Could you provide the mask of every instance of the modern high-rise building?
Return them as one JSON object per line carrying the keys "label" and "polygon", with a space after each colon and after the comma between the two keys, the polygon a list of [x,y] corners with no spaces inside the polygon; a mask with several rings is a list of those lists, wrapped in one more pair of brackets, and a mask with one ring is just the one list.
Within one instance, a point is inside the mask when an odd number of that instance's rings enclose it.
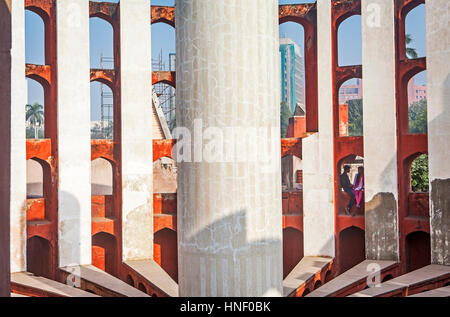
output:
{"label": "modern high-rise building", "polygon": [[281,94],[281,102],[286,102],[289,106],[294,114],[297,104],[304,110],[305,99],[304,78],[304,67],[303,58],[298,45],[288,38],[282,38],[280,41],[281,65],[281,85],[282,89]]}

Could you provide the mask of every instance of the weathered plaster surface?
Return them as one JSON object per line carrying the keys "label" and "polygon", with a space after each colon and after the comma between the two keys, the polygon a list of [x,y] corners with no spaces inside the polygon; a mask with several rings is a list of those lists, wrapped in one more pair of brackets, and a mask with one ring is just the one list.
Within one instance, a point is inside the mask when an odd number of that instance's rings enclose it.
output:
{"label": "weathered plaster surface", "polygon": [[9,223],[10,215],[10,162],[11,158],[10,153],[11,136],[10,132],[11,108],[11,17],[11,0],[0,0],[0,71],[2,83],[0,86],[0,163],[2,167],[0,170],[0,250],[5,251],[0,258],[0,297],[10,297],[10,227]]}
{"label": "weathered plaster surface", "polygon": [[392,193],[380,193],[375,195],[371,201],[366,202],[365,210],[366,234],[366,256],[369,259],[384,260],[390,260],[395,261],[399,259],[397,257],[398,247],[397,201]]}
{"label": "weathered plaster surface", "polygon": [[395,53],[394,2],[380,0],[362,0],[362,47],[364,106],[364,151],[366,215],[366,252],[369,260],[398,260],[398,224],[397,205],[398,201],[397,142],[395,79]]}
{"label": "weathered plaster surface", "polygon": [[319,106],[319,132],[303,140],[303,160],[304,168],[303,172],[304,182],[304,248],[305,256],[335,256],[334,229],[335,225],[334,216],[335,212],[334,205],[334,188],[333,175],[334,171],[333,162],[333,124],[332,111],[333,107],[332,84],[332,59],[331,36],[331,2],[326,0],[319,0],[317,4],[318,44],[318,78],[320,85],[318,100]]}
{"label": "weathered plaster surface", "polygon": [[[191,158],[199,160],[194,163],[179,163],[178,190],[179,282],[181,296],[260,296],[269,295],[280,296],[282,292],[282,232],[279,99],[280,95],[280,82],[278,24],[278,0],[216,1],[176,0],[177,46],[177,118],[179,126],[186,127],[192,132],[194,147],[198,152]],[[239,133],[224,133],[224,142],[226,150],[238,146],[242,140],[248,140],[248,144],[235,153],[234,159],[220,162],[206,162],[206,157],[198,159],[211,140],[206,140],[203,147],[199,144],[201,132],[194,134],[194,120],[202,120],[204,131],[213,126],[224,132],[228,127],[243,128],[263,128],[265,132],[252,137]],[[266,157],[272,165],[255,160]],[[264,149],[271,144],[270,152]]]}
{"label": "weathered plaster surface", "polygon": [[12,3],[12,47],[11,56],[12,56],[11,83],[11,173],[14,177],[11,178],[11,197],[10,201],[11,215],[11,272],[21,272],[26,270],[26,162],[25,110],[24,106],[27,102],[27,89],[25,77],[25,27],[24,2],[19,0]]}
{"label": "weathered plaster surface", "polygon": [[91,190],[90,181],[91,159],[90,120],[90,80],[89,31],[89,0],[58,0],[56,4],[57,25],[58,97],[58,135],[59,183],[58,203],[59,263],[61,267],[67,266],[91,264]]}
{"label": "weathered plaster surface", "polygon": [[427,84],[428,94],[427,98],[428,124],[429,166],[430,191],[431,195],[430,204],[430,212],[432,264],[450,265],[450,237],[449,230],[450,196],[449,188],[450,176],[450,165],[448,161],[450,156],[450,66],[449,62],[450,58],[450,2],[445,0],[433,0],[426,3],[427,51]]}
{"label": "weathered plaster surface", "polygon": [[121,46],[120,50],[121,62],[121,112],[122,138],[121,142],[122,152],[122,215],[123,261],[153,259],[153,196],[152,131],[152,97],[151,74],[151,61],[150,2],[146,0],[133,0],[131,1],[122,1],[120,5],[120,30]]}

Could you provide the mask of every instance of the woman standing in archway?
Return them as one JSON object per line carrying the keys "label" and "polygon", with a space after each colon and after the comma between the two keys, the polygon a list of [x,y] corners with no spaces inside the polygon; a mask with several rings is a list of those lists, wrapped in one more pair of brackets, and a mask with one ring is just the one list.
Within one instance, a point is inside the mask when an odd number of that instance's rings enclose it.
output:
{"label": "woman standing in archway", "polygon": [[357,205],[357,208],[361,208],[361,201],[363,196],[364,188],[364,169],[362,166],[358,168],[358,172],[355,176],[354,182],[353,185],[353,192],[355,196]]}

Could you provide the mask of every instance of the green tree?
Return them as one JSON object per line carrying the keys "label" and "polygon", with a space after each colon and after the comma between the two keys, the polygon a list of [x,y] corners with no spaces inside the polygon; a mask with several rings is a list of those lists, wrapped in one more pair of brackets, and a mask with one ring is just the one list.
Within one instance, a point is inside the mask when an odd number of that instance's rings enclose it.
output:
{"label": "green tree", "polygon": [[421,155],[412,162],[411,169],[411,188],[413,192],[429,192],[428,163],[428,155]]}
{"label": "green tree", "polygon": [[286,102],[282,102],[281,105],[281,113],[280,117],[281,125],[281,137],[284,138],[286,137],[287,132],[289,124],[289,120],[293,115],[293,114],[288,105]]}
{"label": "green tree", "polygon": [[414,134],[427,134],[427,100],[423,99],[418,102],[414,102],[409,108],[408,112],[409,120],[409,133]]}
{"label": "green tree", "polygon": [[44,107],[38,103],[34,103],[33,105],[27,104],[26,107],[26,121],[30,123],[34,129],[34,139],[38,139],[38,126],[40,126],[45,123],[44,122]]}
{"label": "green tree", "polygon": [[[418,54],[416,48],[406,47],[406,53],[408,58],[413,59],[418,58]],[[405,39],[405,44],[408,45],[412,43],[413,41],[413,40],[410,34],[406,34]]]}
{"label": "green tree", "polygon": [[348,103],[348,114],[349,136],[362,136],[363,134],[363,103],[362,99],[355,99],[353,100],[349,100]]}

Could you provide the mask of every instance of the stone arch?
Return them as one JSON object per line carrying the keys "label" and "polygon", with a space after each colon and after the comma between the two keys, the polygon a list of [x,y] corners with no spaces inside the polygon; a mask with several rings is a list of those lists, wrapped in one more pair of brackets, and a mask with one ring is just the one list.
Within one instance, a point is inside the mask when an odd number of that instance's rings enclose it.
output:
{"label": "stone arch", "polygon": [[341,231],[339,234],[339,242],[338,259],[339,275],[365,260],[365,231],[361,229],[354,226],[353,226]]}
{"label": "stone arch", "polygon": [[143,283],[139,283],[138,288],[140,291],[147,294],[147,290]]}
{"label": "stone arch", "polygon": [[416,231],[411,233],[406,236],[406,252],[407,272],[411,272],[427,265],[431,264],[431,253],[430,234],[423,231]]}
{"label": "stone arch", "polygon": [[[337,23],[337,57],[338,66],[343,66],[358,65],[362,64],[362,32],[361,15],[353,12],[351,14],[343,16]],[[344,56],[343,52],[345,46],[349,45],[351,43],[353,49],[355,45],[357,45],[358,57],[347,60],[344,60]]]}
{"label": "stone arch", "polygon": [[135,283],[134,280],[131,275],[127,275],[126,279],[126,283],[131,286],[134,287],[135,287]]}
{"label": "stone arch", "polygon": [[284,279],[294,268],[300,262],[304,255],[303,232],[294,228],[288,227],[283,230],[283,275]]}
{"label": "stone arch", "polygon": [[47,240],[41,237],[37,236],[33,236],[27,240],[27,271],[36,275],[39,276],[51,279],[52,277],[52,248],[51,243]]}
{"label": "stone arch", "polygon": [[102,157],[95,160],[91,162],[91,186],[92,196],[109,196],[113,195],[113,186],[114,182],[113,178],[114,172],[114,167],[112,163],[108,160]]}
{"label": "stone arch", "polygon": [[[341,186],[340,181],[340,175],[343,173],[345,165],[349,165],[351,169],[349,176],[350,182],[353,184],[355,176],[358,172],[358,167],[364,167],[364,157],[355,154],[351,154],[346,156],[339,161],[337,165],[337,174],[336,176],[338,181],[337,184],[337,200],[336,204],[337,208],[337,213],[340,215],[345,215],[345,209],[349,203],[350,197],[348,193],[344,192]],[[359,209],[356,207],[356,203],[352,206],[351,213],[359,215],[364,215],[365,209],[365,203],[364,192],[363,192],[361,201],[361,205]]]}
{"label": "stone arch", "polygon": [[117,271],[117,256],[116,252],[117,246],[116,238],[112,235],[104,232],[99,232],[92,237],[92,264],[98,268],[112,275],[116,275]]}
{"label": "stone arch", "polygon": [[177,233],[171,229],[165,228],[154,234],[154,258],[157,263],[171,276],[174,281],[178,282],[178,252]]}

